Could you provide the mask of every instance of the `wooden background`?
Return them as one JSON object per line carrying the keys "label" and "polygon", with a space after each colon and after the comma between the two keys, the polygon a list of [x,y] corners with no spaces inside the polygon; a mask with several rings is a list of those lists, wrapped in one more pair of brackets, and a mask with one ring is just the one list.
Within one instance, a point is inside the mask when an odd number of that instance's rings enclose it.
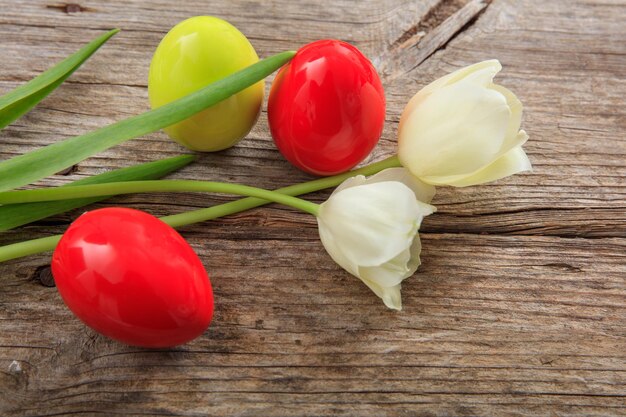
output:
{"label": "wooden background", "polygon": [[[439,210],[423,223],[423,266],[403,286],[404,311],[389,311],[365,286],[335,265],[319,243],[314,218],[276,205],[181,229],[211,274],[217,302],[213,324],[203,337],[176,349],[150,352],[106,340],[85,327],[65,308],[47,273],[48,254],[0,264],[0,416],[110,415],[271,416],[626,415],[626,28],[626,1],[467,0],[267,1],[87,1],[72,5],[47,1],[0,0],[0,94],[20,85],[109,28],[119,27],[123,30],[36,109],[0,133],[0,158],[4,159],[147,110],[146,78],[151,55],[161,38],[175,23],[194,15],[208,14],[223,17],[244,31],[262,57],[329,36],[356,44],[380,69],[388,100],[387,123],[381,142],[366,162],[382,159],[395,151],[396,128],[404,105],[420,87],[450,71],[484,59],[498,58],[505,66],[498,80],[518,94],[525,105],[524,127],[531,137],[526,147],[535,171],[482,186],[463,189],[440,188],[434,202]],[[264,113],[249,137],[230,150],[206,155],[171,178],[226,180],[273,189],[310,178],[289,165],[273,147]],[[83,162],[66,175],[57,175],[40,183],[49,187],[115,168],[188,152],[160,132],[126,143]],[[94,206],[117,205],[139,208],[160,216],[228,201],[227,197],[192,194],[183,196],[137,195],[117,198]],[[0,235],[0,245],[61,232],[80,210]],[[327,191],[309,197],[322,202]]]}

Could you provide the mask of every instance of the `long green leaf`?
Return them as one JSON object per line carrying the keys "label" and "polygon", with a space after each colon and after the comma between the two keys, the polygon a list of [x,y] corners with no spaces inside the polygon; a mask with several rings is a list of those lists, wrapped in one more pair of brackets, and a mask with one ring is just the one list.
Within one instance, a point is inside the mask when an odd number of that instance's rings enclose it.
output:
{"label": "long green leaf", "polygon": [[0,97],[0,130],[27,112],[55,89],[76,70],[108,40],[114,35],[119,32],[119,29],[114,29],[94,40],[73,54],[25,84]]}
{"label": "long green leaf", "polygon": [[[84,198],[38,203],[28,203],[0,206],[0,231],[5,231],[44,218],[108,198],[109,197],[98,197]],[[64,187],[125,181],[133,181],[150,180],[160,178],[192,162],[196,158],[190,154],[174,157],[115,170],[86,178],[64,185]]]}
{"label": "long green leaf", "polygon": [[137,116],[126,119],[89,133],[62,141],[0,163],[0,191],[6,191],[32,182],[62,170],[92,155],[125,141],[160,129],[184,120],[198,112],[219,102],[263,79],[290,60],[296,52],[288,51],[267,58],[211,84],[204,88],[175,101]]}

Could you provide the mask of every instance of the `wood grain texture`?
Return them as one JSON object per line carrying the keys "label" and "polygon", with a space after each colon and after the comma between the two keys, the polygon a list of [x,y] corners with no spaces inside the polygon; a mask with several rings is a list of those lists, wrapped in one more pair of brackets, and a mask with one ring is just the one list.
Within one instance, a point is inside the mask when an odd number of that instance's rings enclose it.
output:
{"label": "wood grain texture", "polygon": [[[518,94],[525,106],[524,126],[531,138],[526,146],[534,171],[482,186],[462,189],[440,188],[434,202],[439,211],[423,222],[423,266],[403,286],[403,313],[387,311],[372,293],[331,261],[318,240],[315,219],[276,205],[181,229],[212,276],[217,303],[214,323],[204,336],[178,349],[158,351],[135,349],[108,340],[87,329],[67,311],[46,273],[49,254],[0,264],[0,416],[115,415],[248,416],[579,415],[595,416],[626,415],[626,105],[626,3],[619,1],[550,2],[537,0],[367,1],[185,1],[81,2],[73,7],[56,1],[0,1],[0,94],[31,78],[106,29],[121,27],[121,32],[36,109],[0,133],[0,158],[7,158],[148,109],[146,81],[150,56],[167,29],[191,15],[213,14],[231,21],[249,37],[262,57],[330,36],[352,42],[367,54],[381,71],[388,101],[387,124],[380,143],[366,163],[394,153],[396,130],[403,106],[420,87],[454,69],[486,58],[499,58],[505,68],[497,80]],[[271,188],[310,178],[289,165],[274,148],[264,114],[247,139],[228,151],[204,155],[171,178],[226,180]],[[44,179],[40,184],[57,185],[110,169],[187,152],[160,132],[108,150],[83,162],[68,174]],[[164,215],[231,200],[225,196],[152,194],[118,197],[91,207],[117,204]],[[1,234],[0,244],[61,232],[80,210]],[[309,196],[321,202],[329,192]]]}

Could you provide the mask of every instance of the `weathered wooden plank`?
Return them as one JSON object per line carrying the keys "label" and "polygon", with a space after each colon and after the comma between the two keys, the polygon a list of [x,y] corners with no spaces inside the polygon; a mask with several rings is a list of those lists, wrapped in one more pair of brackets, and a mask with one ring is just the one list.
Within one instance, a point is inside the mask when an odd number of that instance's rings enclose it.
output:
{"label": "weathered wooden plank", "polygon": [[[620,101],[626,88],[616,75],[625,60],[615,39],[621,35],[610,19],[602,26],[615,30],[608,42],[598,45],[596,39],[599,28],[596,24],[586,25],[581,35],[558,31],[534,29],[537,35],[525,34],[521,40],[511,18],[501,18],[511,12],[496,4],[484,19],[496,16],[497,21],[486,23],[492,33],[498,29],[498,36],[465,31],[466,37],[455,42],[458,48],[447,53],[464,54],[456,61],[466,63],[493,56],[490,50],[502,51],[498,55],[505,65],[501,82],[520,94],[527,108],[525,127],[532,136],[527,147],[535,166],[535,172],[489,186],[464,190],[441,190],[435,202],[442,213],[467,214],[461,219],[439,217],[444,224],[454,228],[435,227],[437,231],[455,230],[473,232],[485,227],[493,229],[493,215],[483,219],[472,215],[498,212],[503,205],[514,213],[506,217],[512,221],[502,225],[502,232],[535,233],[539,230],[553,234],[573,236],[622,235],[626,233],[622,212],[626,211],[623,185],[626,144],[619,135],[626,125],[626,118]],[[128,115],[146,110],[146,89],[120,86],[94,86],[81,84],[66,86],[55,94],[52,107],[47,104],[26,119],[29,123],[27,128],[21,123],[8,130],[3,153],[17,154],[72,134],[77,134]],[[282,178],[285,184],[305,179],[305,175],[289,167],[273,149],[266,127],[262,122],[238,148],[205,159],[207,165],[190,168],[189,177],[232,178],[236,170],[243,180],[267,187],[274,185],[277,178]],[[396,122],[408,95],[427,82],[456,66],[441,67],[443,60],[432,60],[433,64],[420,66],[418,80],[413,73],[387,84],[390,123],[383,141],[371,158],[378,158],[393,152]],[[154,134],[149,146],[154,151],[141,154],[147,159],[181,152],[181,147],[163,140],[163,134]],[[136,149],[146,149],[145,142],[137,141],[102,155],[119,161],[117,165],[130,164],[137,155]],[[578,48],[583,48],[587,56],[608,52],[601,68],[593,68],[593,77],[587,76],[589,58],[585,58],[578,69],[569,63],[568,47],[572,56],[580,55]],[[143,68],[134,71],[133,56],[123,63],[131,69],[123,73],[143,77],[132,85],[144,85],[150,53],[150,48],[143,53]],[[101,170],[103,161],[99,158],[83,163],[76,173],[90,175],[92,167]],[[545,207],[573,214],[576,220],[566,216],[553,216],[550,223],[544,221]],[[543,51],[526,52],[528,48],[541,42],[547,36],[561,38],[549,40]],[[110,77],[112,72],[95,61],[86,65],[97,68],[97,76]],[[537,55],[531,62],[540,66],[530,71],[526,57],[528,52]],[[86,118],[72,112],[72,102],[91,117]],[[577,19],[590,19],[584,7]],[[531,14],[532,25],[543,17]],[[602,18],[609,13],[596,6]],[[588,113],[598,111],[597,116],[587,117]],[[533,87],[515,89],[519,84]],[[245,163],[246,172],[237,168]],[[554,68],[560,61],[567,65]],[[597,94],[598,86],[602,86],[602,94]],[[557,48],[561,56],[553,57]],[[517,56],[510,50],[521,51]]]}
{"label": "weathered wooden plank", "polygon": [[[323,407],[339,407],[345,415],[367,410],[374,413],[389,407],[390,416],[399,409],[425,410],[438,404],[468,405],[467,414],[489,410],[488,406],[514,406],[526,413],[603,408],[605,413],[623,404],[626,373],[623,320],[625,239],[576,240],[555,238],[446,235],[424,235],[424,263],[419,274],[404,284],[405,312],[382,311],[375,296],[331,264],[320,245],[311,241],[315,230],[308,230],[303,243],[283,240],[208,240],[203,233],[191,233],[190,240],[211,272],[218,306],[214,324],[206,336],[172,352],[153,352],[121,346],[87,330],[63,307],[53,289],[43,287],[30,277],[35,258],[14,262],[11,285],[0,288],[3,309],[1,357],[6,368],[17,355],[22,372],[3,375],[2,386],[20,392],[25,402],[17,405],[50,412],[95,411],[106,404],[115,412],[129,411],[125,402],[133,402],[133,410],[225,414],[238,407],[269,415],[283,415],[283,401],[305,414],[321,412]],[[182,399],[197,399],[191,407],[174,405]],[[41,332],[42,322],[56,332]],[[30,348],[17,348],[27,338]],[[314,279],[302,276],[316,270]],[[238,401],[228,393],[244,395]]]}

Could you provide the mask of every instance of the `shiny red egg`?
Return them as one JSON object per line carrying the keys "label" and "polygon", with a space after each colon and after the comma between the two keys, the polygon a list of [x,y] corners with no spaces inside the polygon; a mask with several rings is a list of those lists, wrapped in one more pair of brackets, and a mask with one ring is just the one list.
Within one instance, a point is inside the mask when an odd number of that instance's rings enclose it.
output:
{"label": "shiny red egg", "polygon": [[85,213],[71,224],[56,247],[52,260],[52,271],[56,285],[65,303],[80,320],[101,334],[130,345],[154,348],[175,346],[185,343],[201,335],[208,327],[212,319],[214,303],[210,280],[199,258],[186,241],[171,227],[154,216],[141,211],[124,208],[105,208]]}
{"label": "shiny red egg", "polygon": [[379,76],[370,61],[354,46],[338,40],[321,40],[306,45],[297,51],[293,59],[279,71],[272,85],[268,103],[268,116],[271,133],[277,147],[286,159],[304,171],[317,175],[332,175],[349,170],[363,160],[373,149],[382,133],[385,117],[385,95]]}

